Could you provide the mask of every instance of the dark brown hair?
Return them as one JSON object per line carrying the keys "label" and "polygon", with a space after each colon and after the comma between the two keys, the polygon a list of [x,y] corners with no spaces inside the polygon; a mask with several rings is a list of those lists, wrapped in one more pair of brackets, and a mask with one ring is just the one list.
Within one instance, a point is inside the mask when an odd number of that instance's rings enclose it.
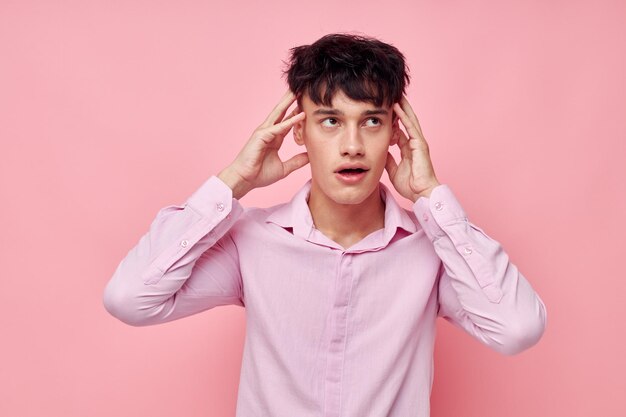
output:
{"label": "dark brown hair", "polygon": [[289,60],[283,62],[286,66],[283,73],[292,92],[296,95],[298,104],[301,109],[301,96],[306,92],[314,103],[330,106],[332,98],[338,88],[353,100],[370,102],[379,107],[384,103],[390,106],[400,101],[410,80],[404,56],[397,48],[372,37],[343,33],[327,34],[310,45],[304,45],[291,48]]}

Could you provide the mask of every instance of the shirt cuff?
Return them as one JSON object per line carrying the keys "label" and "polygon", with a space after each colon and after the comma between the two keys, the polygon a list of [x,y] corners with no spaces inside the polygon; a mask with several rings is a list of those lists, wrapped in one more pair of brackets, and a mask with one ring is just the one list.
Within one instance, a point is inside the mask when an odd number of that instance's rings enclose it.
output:
{"label": "shirt cuff", "polygon": [[[155,220],[153,228],[155,242],[163,246],[159,254],[150,264],[143,274],[144,283],[150,285],[158,283],[171,268],[191,251],[197,252],[198,244],[202,243],[201,248],[205,249],[211,246],[229,230],[243,212],[243,208],[236,199],[232,198],[232,190],[217,177],[212,176],[193,193],[182,206],[168,206],[160,210],[158,217],[165,219],[171,210],[177,211],[182,210],[177,220],[166,229]],[[166,243],[165,239],[171,239],[172,243]]]}
{"label": "shirt cuff", "polygon": [[186,204],[204,217],[217,218],[219,222],[224,219],[227,215],[233,211],[240,211],[240,206],[238,201],[231,196],[233,196],[232,189],[226,185],[223,181],[216,176],[211,176],[188,198]]}
{"label": "shirt cuff", "polygon": [[433,188],[429,197],[421,197],[413,204],[413,210],[416,215],[418,220],[429,239],[433,242],[437,239],[446,235],[443,229],[445,225],[463,220],[467,220],[467,216],[460,203],[448,185],[441,184]]}

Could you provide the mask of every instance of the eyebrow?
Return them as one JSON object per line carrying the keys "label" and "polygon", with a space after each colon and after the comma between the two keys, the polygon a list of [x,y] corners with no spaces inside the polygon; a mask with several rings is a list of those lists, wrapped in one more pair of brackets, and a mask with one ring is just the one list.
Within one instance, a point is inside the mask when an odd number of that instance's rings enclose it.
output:
{"label": "eyebrow", "polygon": [[[318,109],[313,112],[313,115],[345,115],[342,111],[335,109]],[[372,110],[367,110],[361,113],[361,115],[387,115],[389,112],[381,108],[377,108]]]}

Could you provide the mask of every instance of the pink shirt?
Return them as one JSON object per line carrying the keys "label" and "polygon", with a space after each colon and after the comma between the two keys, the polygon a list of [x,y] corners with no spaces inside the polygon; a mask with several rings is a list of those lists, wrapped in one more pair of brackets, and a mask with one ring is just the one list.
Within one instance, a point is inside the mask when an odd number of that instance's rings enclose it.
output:
{"label": "pink shirt", "polygon": [[129,325],[144,326],[171,321],[219,306],[233,304],[245,307],[246,329],[236,416],[305,417],[427,417],[433,376],[433,355],[436,316],[443,317],[490,348],[505,355],[517,354],[538,342],[546,325],[546,306],[497,241],[470,222],[448,185],[436,186],[429,198],[421,197],[409,211],[400,207],[382,183],[381,194],[386,203],[384,225],[346,251],[314,228],[307,202],[310,181],[287,203],[268,208],[242,208],[227,185],[213,175],[184,204],[162,207],[145,235],[120,263],[104,292],[104,305],[111,314]]}

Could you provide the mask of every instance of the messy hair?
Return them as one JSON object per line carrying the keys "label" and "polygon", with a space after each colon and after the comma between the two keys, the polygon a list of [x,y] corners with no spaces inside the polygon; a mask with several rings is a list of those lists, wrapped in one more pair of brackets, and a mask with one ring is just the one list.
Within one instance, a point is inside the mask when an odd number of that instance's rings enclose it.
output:
{"label": "messy hair", "polygon": [[400,101],[410,80],[404,56],[397,48],[372,37],[343,33],[327,34],[310,45],[302,45],[291,48],[289,60],[282,62],[287,66],[283,71],[290,89],[296,96],[300,109],[302,95],[306,92],[315,104],[329,106],[337,89],[341,90],[350,98],[357,101],[367,101],[379,107],[384,103],[390,106]]}

